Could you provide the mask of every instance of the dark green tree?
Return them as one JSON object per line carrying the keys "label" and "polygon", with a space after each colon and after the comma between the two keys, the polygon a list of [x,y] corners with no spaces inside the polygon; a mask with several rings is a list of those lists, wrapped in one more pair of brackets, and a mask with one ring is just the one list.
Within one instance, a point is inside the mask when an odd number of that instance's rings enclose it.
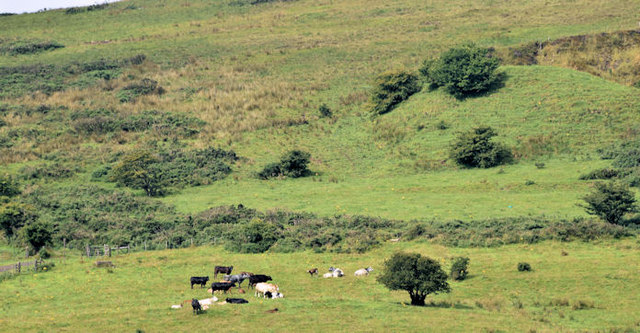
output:
{"label": "dark green tree", "polygon": [[442,54],[439,59],[426,61],[420,71],[431,85],[437,87],[444,87],[451,94],[458,98],[487,91],[491,86],[500,80],[500,76],[496,71],[499,66],[499,60],[495,57],[491,57],[488,49],[479,47],[472,44],[462,46],[450,49]]}
{"label": "dark green tree", "polygon": [[111,180],[119,184],[133,188],[139,188],[144,190],[148,196],[155,196],[162,195],[166,183],[162,176],[160,169],[155,165],[160,162],[158,158],[148,150],[141,150],[125,155],[122,159],[111,171]]}
{"label": "dark green tree", "polygon": [[457,164],[468,167],[490,168],[502,164],[513,162],[513,156],[509,150],[504,146],[498,143],[493,142],[492,138],[498,134],[490,127],[479,127],[467,132],[461,133],[451,147],[450,157],[454,159]]}
{"label": "dark green tree", "polygon": [[35,252],[37,252],[46,245],[50,245],[52,241],[52,235],[53,233],[50,226],[44,223],[38,222],[26,225],[22,230],[25,239],[33,248]]}
{"label": "dark green tree", "polygon": [[588,214],[595,215],[612,224],[620,224],[625,214],[637,211],[635,196],[625,185],[614,183],[596,183],[594,190],[582,199],[587,203],[584,207]]}
{"label": "dark green tree", "polygon": [[23,204],[14,202],[10,202],[0,206],[0,227],[8,238],[14,235],[15,231],[19,229],[29,222],[35,220],[35,216],[33,213],[33,207]]}
{"label": "dark green tree", "polygon": [[382,74],[377,77],[374,82],[374,87],[371,93],[370,98],[371,111],[374,116],[387,113],[394,109],[397,105],[407,99],[412,95],[420,91],[421,87],[418,77],[414,74],[403,71],[390,71]]}
{"label": "dark green tree", "polygon": [[400,252],[395,254],[389,259],[385,261],[382,274],[378,276],[377,280],[391,290],[406,290],[410,296],[412,305],[424,306],[426,295],[450,291],[450,287],[447,282],[447,275],[441,268],[438,262],[432,259],[416,253],[404,253]]}

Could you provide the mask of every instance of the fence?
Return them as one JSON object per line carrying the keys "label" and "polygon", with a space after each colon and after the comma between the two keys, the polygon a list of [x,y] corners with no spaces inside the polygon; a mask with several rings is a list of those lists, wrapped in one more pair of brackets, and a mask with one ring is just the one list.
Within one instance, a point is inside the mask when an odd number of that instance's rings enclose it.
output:
{"label": "fence", "polygon": [[30,270],[29,267],[33,267],[33,272],[37,272],[38,267],[43,265],[44,261],[41,259],[36,259],[38,260],[23,262],[19,262],[15,264],[3,266],[0,266],[0,272],[15,271],[15,273],[20,273],[27,270]]}

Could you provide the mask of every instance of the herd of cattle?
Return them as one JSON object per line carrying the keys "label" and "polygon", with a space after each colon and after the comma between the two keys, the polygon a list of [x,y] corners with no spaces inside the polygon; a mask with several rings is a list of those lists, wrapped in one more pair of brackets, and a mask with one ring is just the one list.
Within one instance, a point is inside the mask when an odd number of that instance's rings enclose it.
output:
{"label": "herd of cattle", "polygon": [[[275,283],[268,283],[272,280],[271,276],[262,274],[255,274],[248,272],[232,275],[233,266],[215,266],[214,273],[214,279],[216,279],[219,273],[224,274],[221,282],[212,282],[209,291],[213,297],[201,300],[192,299],[191,302],[194,314],[206,310],[219,299],[213,294],[217,291],[221,291],[226,294],[230,289],[237,286],[239,293],[246,293],[241,287],[242,282],[248,279],[248,283],[249,287],[255,290],[254,296],[273,299],[284,297]],[[209,281],[209,276],[195,276],[190,278],[191,290],[194,285],[200,285],[203,289]],[[325,278],[344,277],[344,272],[339,268],[330,267],[328,272],[322,275]],[[244,304],[249,302],[245,299],[239,298],[226,298],[225,301],[217,304]],[[373,269],[369,267],[357,270],[354,274],[356,276],[367,276]],[[306,271],[312,276],[319,273],[317,268]],[[182,308],[182,305],[173,305],[172,308]]]}

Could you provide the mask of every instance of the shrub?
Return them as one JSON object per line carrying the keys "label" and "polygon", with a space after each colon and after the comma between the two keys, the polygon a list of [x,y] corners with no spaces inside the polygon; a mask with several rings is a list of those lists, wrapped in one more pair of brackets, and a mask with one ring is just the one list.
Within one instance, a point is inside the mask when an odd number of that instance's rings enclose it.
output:
{"label": "shrub", "polygon": [[457,164],[468,167],[488,168],[503,164],[509,163],[513,161],[513,156],[509,150],[504,146],[498,143],[493,142],[492,138],[498,134],[490,127],[480,127],[467,132],[460,134],[451,147],[450,156],[455,160]]}
{"label": "shrub", "polygon": [[370,96],[371,111],[374,116],[387,113],[394,109],[397,105],[407,99],[412,95],[421,90],[419,81],[416,75],[403,71],[391,71],[382,74],[375,79],[374,86]]}
{"label": "shrub", "polygon": [[49,259],[51,256],[51,254],[47,248],[43,247],[38,253],[40,258],[43,259]]}
{"label": "shrub", "polygon": [[584,207],[588,214],[595,215],[612,224],[620,224],[625,214],[637,211],[634,194],[625,186],[621,184],[611,183],[596,183],[594,191],[582,198],[588,204]]}
{"label": "shrub", "polygon": [[396,253],[392,257],[385,261],[382,274],[378,276],[377,281],[381,283],[391,290],[406,290],[410,296],[412,305],[424,306],[426,296],[430,294],[435,294],[441,292],[450,292],[450,287],[446,281],[447,277],[446,273],[442,270],[438,262],[432,259],[416,253]]}
{"label": "shrub", "polygon": [[531,271],[532,269],[530,264],[525,262],[520,262],[519,264],[518,262],[517,268],[519,272]]}
{"label": "shrub", "polygon": [[29,224],[22,229],[23,234],[25,239],[33,248],[37,252],[43,247],[52,243],[52,235],[53,233],[50,226],[44,223],[37,222],[35,223]]}
{"label": "shrub", "polygon": [[26,40],[19,40],[12,42],[0,42],[0,54],[6,54],[14,56],[21,55],[38,53],[65,47],[64,45],[54,42],[48,41]]}
{"label": "shrub", "polygon": [[431,85],[435,87],[443,87],[451,94],[458,98],[487,91],[493,85],[500,80],[500,76],[496,71],[499,65],[499,60],[494,57],[490,57],[488,49],[477,47],[472,44],[461,47],[453,48],[443,53],[440,58],[434,61],[426,61],[420,71]]}
{"label": "shrub", "polygon": [[12,177],[6,174],[0,174],[0,197],[10,197],[18,195],[21,193],[18,182]]}
{"label": "shrub", "polygon": [[465,280],[468,274],[469,258],[465,257],[456,257],[453,262],[450,273],[450,278],[454,280],[459,280],[457,281]]}
{"label": "shrub", "polygon": [[328,118],[332,117],[332,112],[330,108],[325,104],[323,103],[319,108],[319,112],[322,118]]}
{"label": "shrub", "polygon": [[297,150],[292,150],[283,155],[279,163],[271,163],[266,165],[261,171],[257,173],[257,177],[263,179],[267,179],[280,176],[285,176],[293,178],[297,178],[307,176],[311,173],[307,166],[311,156],[308,152]]}
{"label": "shrub", "polygon": [[593,301],[587,300],[577,300],[573,302],[572,307],[573,310],[578,310],[589,309],[594,308],[594,304]]}
{"label": "shrub", "polygon": [[617,178],[623,175],[625,173],[620,170],[609,168],[602,168],[604,169],[600,169],[592,171],[579,177],[580,180],[589,180],[608,179]]}
{"label": "shrub", "polygon": [[10,202],[0,206],[0,228],[8,238],[9,237],[13,236],[15,232],[29,222],[35,220],[35,215],[33,212],[33,207],[23,204],[14,202]]}
{"label": "shrub", "polygon": [[227,247],[231,250],[243,253],[262,253],[268,250],[272,245],[276,243],[281,236],[281,233],[278,227],[274,224],[257,219],[255,219],[232,234],[230,241],[227,243]]}
{"label": "shrub", "polygon": [[536,162],[535,165],[537,169],[544,169],[545,167],[545,163],[541,162]]}
{"label": "shrub", "polygon": [[117,96],[120,102],[133,102],[138,97],[143,95],[156,94],[160,95],[164,93],[164,89],[158,85],[157,81],[145,78],[140,81],[141,82],[131,84],[126,86],[118,92]]}

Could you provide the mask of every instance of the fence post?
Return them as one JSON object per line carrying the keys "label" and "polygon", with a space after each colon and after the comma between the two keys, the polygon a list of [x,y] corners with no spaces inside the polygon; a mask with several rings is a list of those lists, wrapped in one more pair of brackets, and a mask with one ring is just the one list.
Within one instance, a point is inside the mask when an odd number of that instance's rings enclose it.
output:
{"label": "fence post", "polygon": [[165,241],[165,249],[168,249],[168,241]]}
{"label": "fence post", "polygon": [[86,251],[87,257],[91,257],[91,254],[89,245],[87,243],[86,247]]}
{"label": "fence post", "polygon": [[34,259],[34,272],[37,272],[38,262],[37,258],[35,261]]}
{"label": "fence post", "polygon": [[144,251],[147,251],[147,244],[145,240],[144,243]]}
{"label": "fence post", "polygon": [[193,238],[191,238],[191,246],[193,246]]}
{"label": "fence post", "polygon": [[16,265],[17,273],[20,273],[21,271],[21,264],[19,261]]}
{"label": "fence post", "polygon": [[29,258],[29,247],[27,247],[29,246],[25,247],[25,258]]}
{"label": "fence post", "polygon": [[67,262],[66,261],[66,238],[63,238],[63,261]]}

